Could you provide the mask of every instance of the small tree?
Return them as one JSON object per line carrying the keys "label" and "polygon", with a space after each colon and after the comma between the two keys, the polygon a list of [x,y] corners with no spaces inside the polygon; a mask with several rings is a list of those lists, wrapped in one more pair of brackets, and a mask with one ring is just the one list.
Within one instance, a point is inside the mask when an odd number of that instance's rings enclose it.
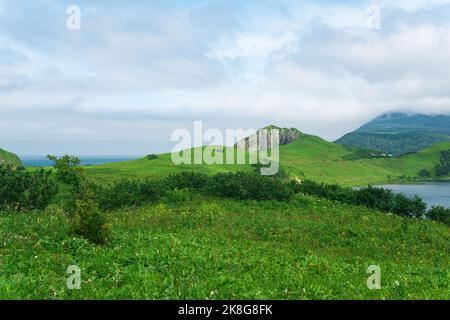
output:
{"label": "small tree", "polygon": [[56,170],[56,178],[60,183],[64,209],[69,212],[73,232],[78,235],[82,236],[95,243],[101,244],[107,241],[109,232],[111,228],[106,222],[106,217],[100,210],[97,203],[93,186],[86,178],[84,169],[80,165],[80,161],[78,158],[66,155],[60,158],[49,155],[48,158],[54,162],[54,166]]}
{"label": "small tree", "polygon": [[430,171],[425,169],[424,169],[419,172],[419,176],[423,178],[431,178],[431,176],[432,176]]}
{"label": "small tree", "polygon": [[445,208],[441,206],[434,206],[427,212],[426,217],[431,220],[445,223],[446,224],[450,225],[450,209]]}
{"label": "small tree", "polygon": [[52,155],[48,155],[47,158],[53,162],[53,167],[57,170],[56,175],[58,181],[75,187],[79,187],[81,183],[84,179],[84,169],[78,165],[82,162],[76,157],[66,155],[60,158]]}
{"label": "small tree", "polygon": [[100,210],[97,203],[91,199],[85,200],[76,200],[74,213],[71,217],[72,227],[72,231],[76,234],[85,238],[97,244],[102,244],[107,243],[111,228],[111,224],[107,224],[105,215]]}

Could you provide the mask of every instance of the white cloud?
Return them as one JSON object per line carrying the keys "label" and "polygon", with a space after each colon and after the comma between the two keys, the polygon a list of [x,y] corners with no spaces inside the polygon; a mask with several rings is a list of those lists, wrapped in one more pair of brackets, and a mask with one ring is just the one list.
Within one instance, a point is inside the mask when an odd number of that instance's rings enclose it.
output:
{"label": "white cloud", "polygon": [[[65,28],[65,11],[62,5],[51,3],[41,9],[43,22],[39,25],[39,15],[28,17],[33,10],[15,2],[4,2],[0,9],[0,70],[0,116],[4,120],[0,134],[7,136],[7,123],[27,123],[23,139],[33,139],[31,122],[39,132],[58,133],[62,140],[67,137],[85,139],[89,134],[107,139],[106,130],[112,136],[121,121],[129,125],[151,118],[155,121],[177,120],[219,120],[225,125],[233,127],[237,117],[251,126],[272,123],[295,125],[301,129],[332,139],[366,120],[383,112],[394,110],[430,112],[450,112],[450,67],[450,21],[436,17],[450,11],[450,1],[375,1],[382,9],[382,30],[367,30],[366,25],[366,7],[373,3],[367,0],[357,4],[325,4],[314,1],[298,3],[268,0],[245,4],[210,2],[185,5],[141,5],[127,9],[90,2],[84,7],[81,31],[72,33]],[[16,11],[16,16],[5,16],[6,11]],[[62,128],[51,125],[53,121],[61,123]],[[132,133],[124,135],[133,140]]]}

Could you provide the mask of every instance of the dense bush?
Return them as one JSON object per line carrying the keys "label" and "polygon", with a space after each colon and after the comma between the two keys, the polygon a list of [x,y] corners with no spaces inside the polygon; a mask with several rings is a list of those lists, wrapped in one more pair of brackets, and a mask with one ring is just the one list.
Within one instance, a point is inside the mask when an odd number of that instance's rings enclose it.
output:
{"label": "dense bush", "polygon": [[246,173],[240,172],[238,173],[224,173],[215,175],[209,179],[206,186],[205,193],[209,195],[221,197],[231,198],[239,200],[275,200],[282,201],[291,199],[293,195],[293,191],[288,184],[280,180],[251,173]]}
{"label": "dense bush", "polygon": [[80,165],[80,161],[78,158],[66,155],[60,158],[52,155],[48,155],[47,158],[53,162],[53,166],[56,170],[56,177],[59,182],[76,187],[80,186],[84,179],[84,169]]}
{"label": "dense bush", "polygon": [[106,243],[110,234],[111,225],[107,224],[105,215],[100,210],[97,203],[92,200],[76,200],[74,213],[70,217],[72,230],[74,233],[87,239],[97,244],[102,244]]}
{"label": "dense bush", "polygon": [[113,184],[101,185],[96,185],[95,190],[96,198],[101,209],[106,211],[125,207],[133,207],[153,202],[162,197],[165,193],[166,188],[162,181],[152,180],[134,180],[124,179]]}
{"label": "dense bush", "polygon": [[364,206],[385,212],[389,212],[404,216],[420,218],[424,217],[426,213],[426,204],[418,197],[411,199],[402,194],[396,194],[389,190],[381,188],[377,188],[370,186],[358,189],[354,189],[335,185],[330,185],[309,181],[305,181],[300,184],[294,183],[290,184],[295,192],[299,192],[329,199],[353,205],[359,205]]}
{"label": "dense bush", "polygon": [[76,234],[98,244],[103,244],[108,240],[110,232],[111,226],[106,223],[106,217],[104,213],[100,211],[96,194],[96,186],[85,178],[85,172],[83,168],[79,166],[81,161],[78,158],[67,156],[59,158],[52,156],[47,157],[54,162],[54,167],[56,170],[56,178],[58,182],[58,198],[62,200],[62,205],[66,212],[68,213],[72,231]]}
{"label": "dense bush", "polygon": [[428,170],[424,169],[420,171],[418,175],[420,176],[418,177],[427,178],[431,178],[432,176],[431,172]]}
{"label": "dense bush", "polygon": [[155,160],[159,157],[158,156],[154,154],[150,154],[145,157],[149,160]]}
{"label": "dense bush", "polygon": [[165,198],[168,202],[173,203],[178,203],[183,202],[190,201],[193,199],[192,194],[189,189],[185,188],[183,189],[177,189],[169,191],[166,192]]}
{"label": "dense bush", "polygon": [[426,217],[431,220],[445,223],[446,224],[450,225],[450,209],[442,207],[443,206],[434,206],[427,212]]}
{"label": "dense bush", "polygon": [[54,181],[51,178],[51,172],[42,170],[31,172],[20,170],[14,170],[13,166],[4,165],[0,165],[0,208],[13,208],[19,210],[43,209],[49,204],[57,192],[57,188]]}
{"label": "dense bush", "polygon": [[210,178],[206,175],[193,172],[189,172],[185,171],[178,174],[172,174],[164,180],[165,187],[169,190],[180,189],[188,188],[186,189],[200,190],[204,189],[207,183]]}
{"label": "dense bush", "polygon": [[440,156],[440,163],[435,166],[435,170],[436,176],[440,177],[441,176],[445,176],[449,174],[450,174],[450,150],[446,151],[441,151]]}

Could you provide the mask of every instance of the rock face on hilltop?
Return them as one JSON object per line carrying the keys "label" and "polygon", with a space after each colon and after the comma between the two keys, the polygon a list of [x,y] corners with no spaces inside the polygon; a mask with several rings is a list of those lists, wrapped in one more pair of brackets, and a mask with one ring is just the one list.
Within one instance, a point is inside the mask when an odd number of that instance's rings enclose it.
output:
{"label": "rock face on hilltop", "polygon": [[436,143],[450,141],[450,115],[436,115],[414,114],[391,112],[382,115],[369,122],[353,132],[347,134],[336,141],[336,143],[348,146],[380,151],[397,156],[405,153],[416,152],[429,146]]}
{"label": "rock face on hilltop", "polygon": [[16,155],[10,152],[4,150],[0,148],[0,165],[3,164],[8,164],[17,167],[21,165],[21,161],[19,157]]}
{"label": "rock face on hilltop", "polygon": [[[273,132],[272,130],[279,130],[279,145],[286,145],[300,138],[302,134],[298,129],[294,128],[280,128],[276,126],[271,125],[259,130],[256,134],[249,137],[245,138],[245,149],[250,150],[257,150],[259,151],[264,150],[271,149],[271,140]],[[261,130],[267,130],[267,141],[260,141],[257,147],[254,145],[258,137]],[[244,146],[242,139],[236,146],[240,149],[244,151]]]}

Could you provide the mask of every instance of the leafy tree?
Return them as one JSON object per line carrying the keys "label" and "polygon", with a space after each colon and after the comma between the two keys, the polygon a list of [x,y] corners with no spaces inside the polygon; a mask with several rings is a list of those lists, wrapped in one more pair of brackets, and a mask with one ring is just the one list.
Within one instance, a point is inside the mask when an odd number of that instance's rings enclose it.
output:
{"label": "leafy tree", "polygon": [[60,158],[52,155],[48,155],[47,158],[53,162],[53,166],[56,170],[56,176],[58,181],[75,187],[79,187],[81,183],[84,179],[84,171],[82,167],[80,167],[80,160],[76,157],[66,155]]}
{"label": "leafy tree", "polygon": [[434,206],[427,212],[426,217],[431,220],[441,222],[450,225],[450,209],[442,207],[443,206]]}
{"label": "leafy tree", "polygon": [[430,171],[425,169],[424,169],[419,172],[419,176],[423,178],[431,178],[432,175]]}
{"label": "leafy tree", "polygon": [[80,165],[80,161],[78,158],[66,155],[60,158],[49,155],[48,158],[54,162],[54,167],[56,170],[56,177],[60,185],[60,193],[62,193],[63,205],[69,215],[73,232],[78,235],[82,236],[95,243],[101,244],[106,242],[111,228],[106,222],[106,217],[100,210],[97,201],[97,197],[95,193],[96,189],[94,185],[86,179],[84,170]]}

